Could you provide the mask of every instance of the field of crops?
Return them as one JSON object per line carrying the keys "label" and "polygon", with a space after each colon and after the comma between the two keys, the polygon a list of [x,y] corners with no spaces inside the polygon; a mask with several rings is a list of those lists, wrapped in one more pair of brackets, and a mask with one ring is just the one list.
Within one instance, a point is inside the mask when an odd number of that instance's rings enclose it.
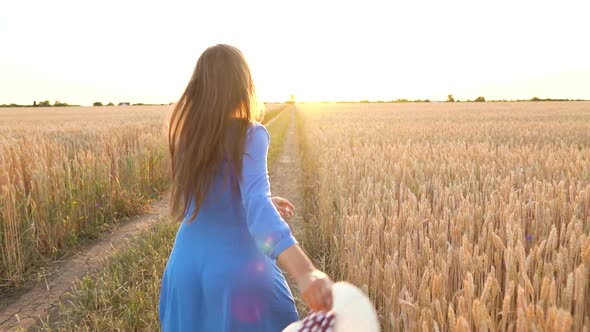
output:
{"label": "field of crops", "polygon": [[[303,246],[336,280],[348,280],[362,287],[375,302],[385,331],[452,331],[484,330],[590,331],[590,118],[590,102],[567,103],[327,104],[296,105],[305,177],[306,198]],[[119,218],[139,213],[168,186],[168,164],[163,125],[169,108],[165,107],[133,107],[0,109],[0,289],[20,284],[31,267],[107,227]],[[106,267],[103,274],[86,278],[74,288],[74,312],[63,322],[64,326],[141,329],[158,326],[155,311],[160,274],[174,235],[174,227],[164,228],[140,240]],[[281,118],[271,126],[271,160],[279,154],[290,117]],[[270,119],[282,105],[267,105]]]}
{"label": "field of crops", "polygon": [[[170,106],[135,106],[125,107],[14,108],[0,109],[0,287],[18,285],[23,281],[25,272],[40,261],[57,256],[61,249],[79,243],[80,238],[91,236],[119,218],[140,213],[146,205],[167,188],[169,171],[164,124]],[[274,116],[282,104],[267,105],[268,117]]]}
{"label": "field of crops", "polygon": [[590,331],[590,107],[590,103],[516,103],[297,105],[303,149],[308,201],[304,247],[322,261],[336,279],[345,279],[363,287],[375,302],[385,331],[486,331],[490,330],[551,331]]}
{"label": "field of crops", "polygon": [[47,257],[55,256],[59,250],[75,243],[80,237],[99,230],[114,219],[138,213],[151,200],[167,187],[168,165],[163,134],[163,126],[167,107],[106,107],[102,108],[0,109],[0,245],[1,251],[0,276],[2,285],[18,284],[29,267]]}

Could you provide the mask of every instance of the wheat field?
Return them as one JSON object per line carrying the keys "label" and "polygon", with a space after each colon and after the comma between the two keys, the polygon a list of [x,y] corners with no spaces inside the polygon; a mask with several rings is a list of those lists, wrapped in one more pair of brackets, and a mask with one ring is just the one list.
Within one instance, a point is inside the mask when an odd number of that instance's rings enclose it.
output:
{"label": "wheat field", "polygon": [[307,201],[304,245],[336,279],[344,279],[361,286],[375,302],[384,331],[590,331],[590,102],[564,103],[358,104],[351,105],[337,104],[298,105],[298,120],[304,156]]}
{"label": "wheat field", "polygon": [[90,108],[56,108],[0,109],[0,236],[1,259],[0,264],[0,284],[6,286],[17,285],[23,280],[25,272],[32,266],[47,258],[55,257],[64,248],[78,243],[81,236],[89,236],[105,227],[116,219],[140,213],[147,203],[158,196],[167,187],[168,164],[163,136],[163,124],[168,107],[112,107]]}
{"label": "wheat field", "polygon": [[[568,103],[336,104],[296,105],[304,169],[306,201],[302,245],[337,280],[348,280],[362,287],[375,302],[384,331],[590,331],[590,102]],[[168,163],[163,124],[170,107],[120,107],[25,109],[0,109],[0,286],[9,287],[21,283],[32,266],[60,255],[61,251],[104,229],[121,217],[139,213],[168,186]],[[271,119],[280,105],[267,105]]]}
{"label": "wheat field", "polygon": [[[93,236],[120,218],[141,213],[147,204],[157,198],[168,186],[169,166],[166,142],[165,120],[171,110],[171,106],[135,106],[129,107],[6,108],[0,109],[0,287],[8,287],[21,284],[26,278],[25,274],[30,268],[48,258],[54,258],[60,254],[62,249],[81,243],[81,238]],[[285,107],[281,104],[266,104],[267,119],[272,118]]]}

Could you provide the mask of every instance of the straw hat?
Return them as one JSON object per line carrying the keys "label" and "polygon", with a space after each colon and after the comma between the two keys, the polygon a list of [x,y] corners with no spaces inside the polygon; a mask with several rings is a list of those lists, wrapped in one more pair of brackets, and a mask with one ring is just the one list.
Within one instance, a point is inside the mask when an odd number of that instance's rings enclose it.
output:
{"label": "straw hat", "polygon": [[380,327],[374,307],[370,300],[360,289],[349,283],[345,282],[338,282],[333,285],[332,291],[333,293],[333,309],[328,313],[313,313],[302,320],[293,323],[283,330],[283,332],[313,332],[317,331],[348,332],[380,332]]}

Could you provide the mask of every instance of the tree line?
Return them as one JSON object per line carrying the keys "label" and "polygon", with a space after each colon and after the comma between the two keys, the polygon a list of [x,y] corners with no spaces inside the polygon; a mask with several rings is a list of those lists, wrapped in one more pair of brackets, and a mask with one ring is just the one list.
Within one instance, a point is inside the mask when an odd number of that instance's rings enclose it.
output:
{"label": "tree line", "polygon": [[[530,99],[523,99],[509,100],[505,99],[497,100],[488,100],[487,102],[548,102],[552,101],[554,102],[577,101],[588,101],[584,99],[573,99],[551,98],[544,98],[534,97]],[[480,96],[473,100],[467,100],[464,102],[486,102],[486,97]],[[446,102],[462,102],[459,100],[455,100],[452,94],[448,94]]]}
{"label": "tree line", "polygon": [[[9,107],[13,108],[18,107],[79,107],[82,105],[77,105],[61,102],[57,100],[52,103],[48,100],[40,101],[41,102],[34,101],[33,104],[27,105],[18,104],[14,103],[6,104],[0,104],[0,107],[4,107],[8,108]],[[166,104],[159,104],[137,103],[121,102],[116,105],[118,106],[161,106],[170,105],[174,103]],[[94,102],[93,106],[97,107],[104,106],[115,106],[114,102],[110,102],[104,105],[102,102]]]}

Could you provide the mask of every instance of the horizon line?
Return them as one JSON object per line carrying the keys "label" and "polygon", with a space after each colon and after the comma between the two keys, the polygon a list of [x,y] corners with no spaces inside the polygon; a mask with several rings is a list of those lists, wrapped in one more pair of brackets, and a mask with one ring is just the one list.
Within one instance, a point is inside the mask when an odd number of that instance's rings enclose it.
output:
{"label": "horizon line", "polygon": [[[590,99],[574,98],[540,98],[535,96],[528,99],[487,99],[481,96],[473,100],[468,99],[464,100],[456,100],[452,101],[446,100],[424,99],[412,99],[400,98],[388,100],[380,99],[339,100],[305,100],[295,101],[291,100],[279,101],[263,101],[264,104],[314,103],[422,103],[453,102],[457,103],[466,102],[523,102],[530,101],[534,102],[561,101],[561,102],[572,101],[576,102],[583,101],[590,101]],[[48,99],[35,104],[1,103],[0,107],[83,107],[119,106],[167,106],[176,104],[176,102],[158,103],[145,103],[141,102],[133,103],[126,101],[115,103],[111,102],[95,106],[94,104],[100,102],[95,102],[88,104],[70,104],[56,100],[51,104],[40,106],[40,103],[48,102]],[[476,100],[479,98],[484,98],[483,100]]]}

